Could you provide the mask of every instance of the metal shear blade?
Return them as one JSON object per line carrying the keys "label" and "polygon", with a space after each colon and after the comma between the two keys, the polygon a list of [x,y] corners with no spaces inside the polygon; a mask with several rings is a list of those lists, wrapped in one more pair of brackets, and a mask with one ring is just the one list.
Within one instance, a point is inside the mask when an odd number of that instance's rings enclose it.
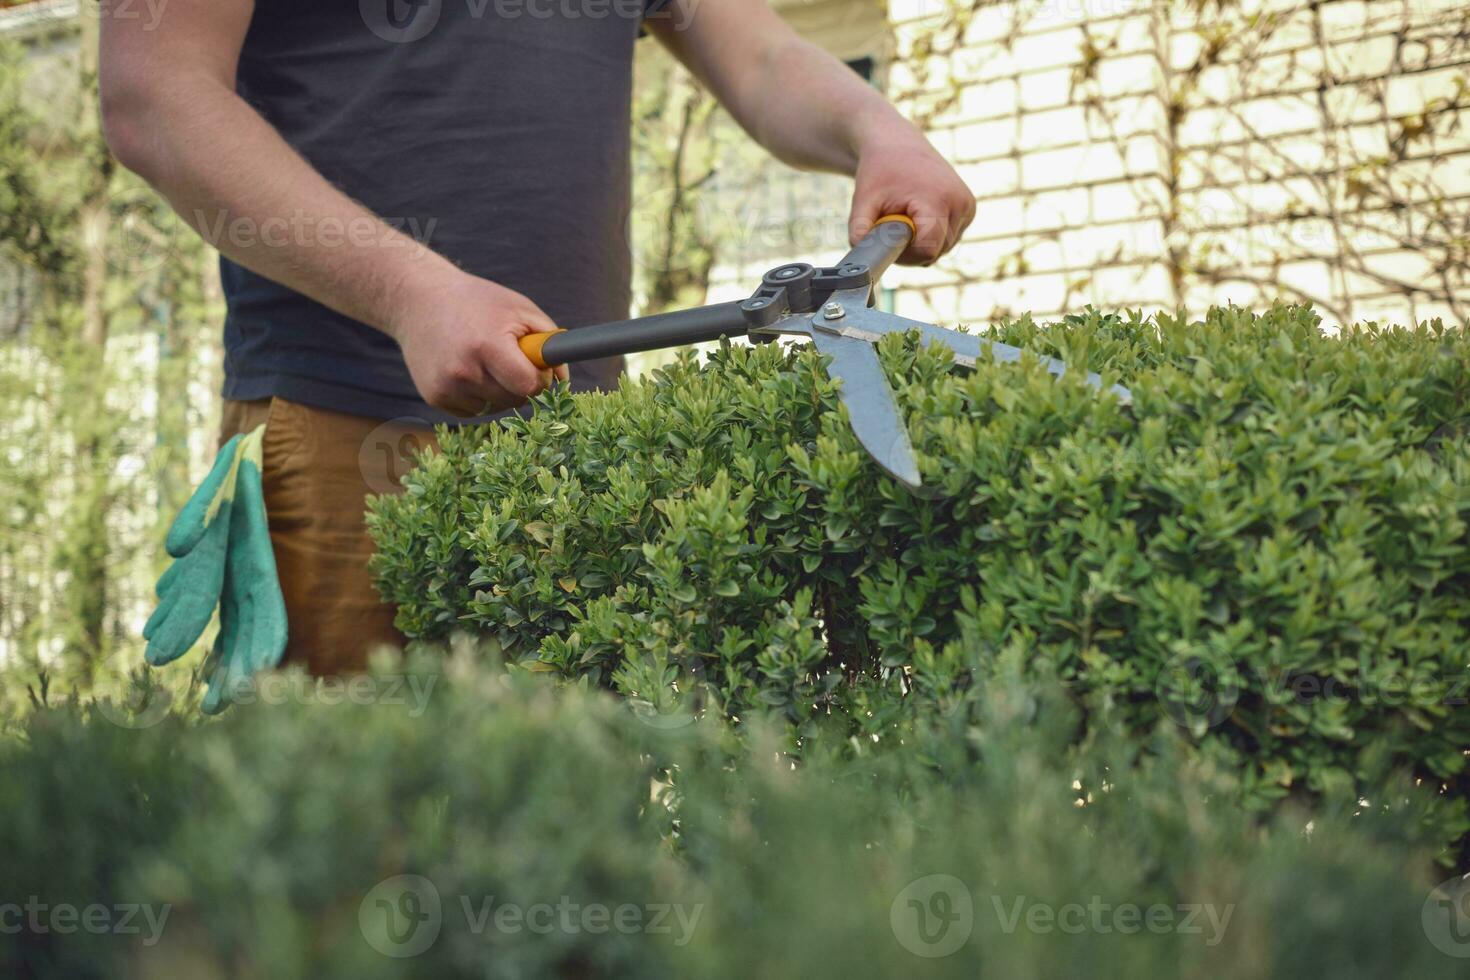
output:
{"label": "metal shear blade", "polygon": [[[886,334],[917,331],[924,342],[946,346],[960,365],[972,368],[987,353],[999,362],[1018,362],[1024,354],[1020,348],[869,308],[869,291],[867,287],[836,292],[818,312],[790,315],[765,328],[754,329],[749,332],[808,336],[818,351],[830,358],[829,374],[840,382],[839,398],[846,405],[854,435],[881,467],[911,490],[918,490],[922,483],[908,433],[873,346]],[[1050,373],[1061,377],[1069,368],[1059,359],[1042,357],[1041,361]],[[1131,391],[1118,384],[1107,389],[1125,404],[1131,404]],[[1095,388],[1103,389],[1102,377],[1089,371],[1084,380]]]}
{"label": "metal shear blade", "polygon": [[[813,331],[823,331],[833,328],[842,335],[875,343],[885,334],[917,331],[924,343],[944,345],[952,352],[956,362],[965,367],[973,367],[987,351],[999,363],[1020,361],[1024,353],[1020,348],[869,308],[865,305],[843,305],[844,315],[835,322],[827,321],[821,312],[812,315]],[[1060,377],[1070,369],[1059,358],[1037,357],[1049,373]],[[1120,384],[1105,388],[1125,404],[1132,404],[1131,392]],[[1088,371],[1084,377],[1086,383],[1101,390],[1104,386],[1100,375]]]}
{"label": "metal shear blade", "polygon": [[818,351],[830,358],[829,374],[840,381],[839,397],[847,408],[852,429],[859,441],[882,468],[911,489],[920,487],[922,481],[904,421],[901,417],[873,345],[864,340],[813,330],[810,337]]}

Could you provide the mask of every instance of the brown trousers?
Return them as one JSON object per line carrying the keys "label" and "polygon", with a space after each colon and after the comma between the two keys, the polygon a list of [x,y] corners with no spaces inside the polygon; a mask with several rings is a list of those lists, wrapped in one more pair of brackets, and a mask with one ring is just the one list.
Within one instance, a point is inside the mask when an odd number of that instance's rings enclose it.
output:
{"label": "brown trousers", "polygon": [[287,614],[289,638],[282,665],[301,664],[317,677],[363,671],[371,653],[383,645],[402,647],[405,638],[393,627],[393,608],[381,602],[366,565],[374,549],[364,524],[365,498],[370,494],[400,492],[399,479],[411,466],[412,454],[426,446],[437,446],[433,431],[397,420],[388,422],[313,408],[279,398],[224,402],[219,442],[264,423],[262,478],[270,533]]}

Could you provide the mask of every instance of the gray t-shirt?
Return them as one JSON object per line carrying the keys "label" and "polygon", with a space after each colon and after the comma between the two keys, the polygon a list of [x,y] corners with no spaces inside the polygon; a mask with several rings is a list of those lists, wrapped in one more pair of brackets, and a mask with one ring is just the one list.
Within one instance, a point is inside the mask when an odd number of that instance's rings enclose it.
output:
{"label": "gray t-shirt", "polygon": [[[469,271],[530,296],[558,325],[569,328],[627,317],[629,300],[629,111],[633,50],[649,0],[258,0],[239,61],[238,90],[324,178],[392,224]],[[458,421],[421,401],[394,340],[222,257],[221,270],[227,305],[224,396],[233,400],[277,396],[330,410],[381,418],[413,416],[430,421]],[[246,229],[264,242],[298,241],[313,247],[339,247],[364,230],[311,224],[297,214]],[[612,386],[622,365],[612,360],[572,366],[575,388]]]}

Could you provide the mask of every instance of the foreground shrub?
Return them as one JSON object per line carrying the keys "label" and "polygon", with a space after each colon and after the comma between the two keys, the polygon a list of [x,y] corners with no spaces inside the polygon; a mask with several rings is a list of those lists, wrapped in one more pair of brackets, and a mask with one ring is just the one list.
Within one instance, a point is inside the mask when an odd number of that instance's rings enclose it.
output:
{"label": "foreground shrub", "polygon": [[[139,729],[118,728],[116,711],[61,706],[36,712],[0,740],[0,845],[7,854],[0,967],[5,976],[52,978],[235,977],[307,978],[612,976],[617,977],[1009,976],[1407,977],[1456,976],[1461,964],[1438,949],[1452,934],[1425,931],[1421,914],[1435,881],[1426,852],[1405,847],[1399,807],[1355,817],[1285,814],[1261,828],[1242,811],[1214,805],[1238,777],[1227,769],[1181,755],[1182,735],[1161,739],[1147,757],[1102,707],[1087,738],[1075,741],[1076,711],[1053,682],[996,677],[973,703],[973,723],[945,739],[938,728],[873,757],[812,750],[799,768],[777,760],[779,741],[756,722],[736,744],[711,719],[675,730],[643,724],[602,694],[563,690],[454,663],[448,675],[417,674],[405,697],[380,674],[374,700],[333,704],[320,693],[236,709],[217,722],[173,713]],[[126,931],[84,929],[55,917],[63,909],[135,910]],[[945,754],[946,779],[920,763],[928,751]]]}
{"label": "foreground shrub", "polygon": [[1131,409],[1073,379],[1054,380],[1033,363],[951,371],[943,353],[888,340],[880,348],[933,494],[918,500],[878,473],[846,426],[818,357],[808,349],[729,348],[699,366],[692,358],[610,395],[546,395],[533,418],[442,434],[442,451],[407,478],[409,493],[374,504],[378,581],[408,635],[433,640],[463,629],[498,642],[518,665],[613,687],[657,715],[713,708],[734,718],[775,711],[803,739],[836,717],[849,733],[884,739],[905,716],[951,704],[1001,656],[1046,666],[1080,702],[1101,697],[1141,736],[1165,722],[1232,754],[1248,805],[1263,809],[1292,794],[1357,799],[1385,772],[1408,773],[1445,797],[1434,833],[1448,841],[1465,833],[1466,659],[1470,621],[1470,454],[1461,420],[1470,413],[1470,344],[1459,331],[1356,329],[1325,337],[1310,310],[1280,307],[1262,316],[1217,309],[1203,322],[1088,315],[1042,330],[1026,319],[999,327],[998,338],[1099,371],[1133,388]]}

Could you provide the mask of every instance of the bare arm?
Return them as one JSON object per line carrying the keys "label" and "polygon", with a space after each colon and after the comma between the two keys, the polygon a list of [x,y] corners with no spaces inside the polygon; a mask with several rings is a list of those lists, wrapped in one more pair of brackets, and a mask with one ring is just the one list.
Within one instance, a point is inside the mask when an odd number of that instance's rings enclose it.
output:
{"label": "bare arm", "polygon": [[837,59],[801,38],[772,11],[765,0],[672,0],[672,16],[649,21],[650,31],[706,85],[747,132],[779,159],[798,167],[853,175],[857,180],[848,234],[855,243],[883,213],[906,213],[917,225],[915,243],[900,261],[927,264],[951,248],[975,215],[974,196],[920,132],[877,92]]}
{"label": "bare arm", "polygon": [[549,379],[520,354],[515,342],[521,335],[554,326],[528,298],[463,272],[423,243],[396,231],[328,183],[234,92],[237,61],[253,10],[253,0],[172,0],[154,27],[141,18],[102,17],[99,75],[105,135],[114,155],[158,190],[184,219],[231,260],[394,337],[402,347],[416,385],[430,404],[465,416],[515,404],[544,387]]}

